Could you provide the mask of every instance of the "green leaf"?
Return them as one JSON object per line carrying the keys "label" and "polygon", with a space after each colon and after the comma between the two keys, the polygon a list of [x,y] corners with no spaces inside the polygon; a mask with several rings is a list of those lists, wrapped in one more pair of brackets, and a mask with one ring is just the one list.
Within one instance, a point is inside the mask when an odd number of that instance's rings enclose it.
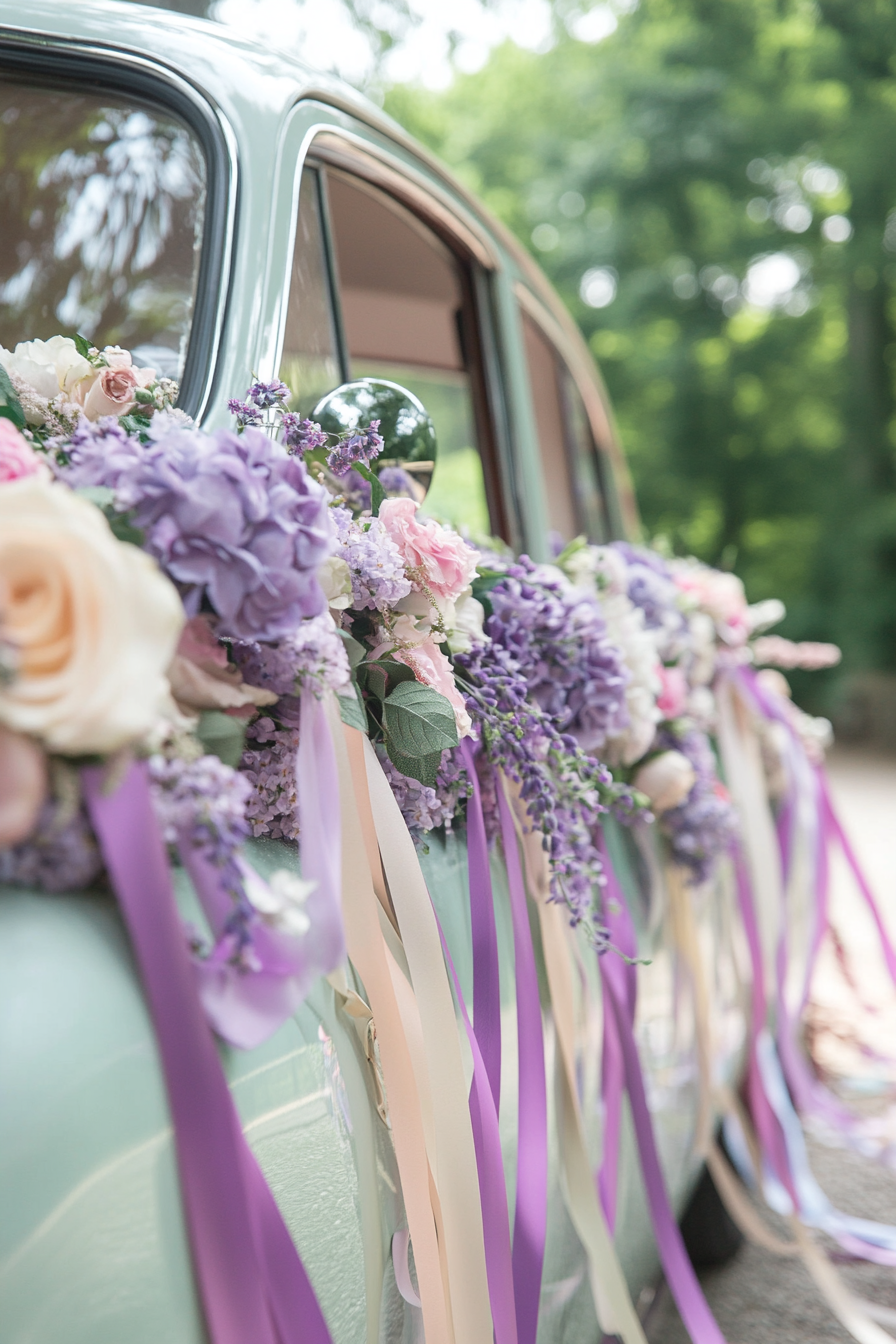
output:
{"label": "green leaf", "polygon": [[385,495],[378,478],[369,468],[360,463],[355,463],[354,468],[371,486],[371,515],[377,516]]}
{"label": "green leaf", "polygon": [[396,755],[408,763],[414,763],[417,771],[425,771],[428,778],[432,778],[432,761],[424,759],[440,756],[441,752],[458,744],[458,734],[453,708],[447,699],[432,688],[413,681],[406,681],[395,687],[383,703],[383,723],[388,753],[402,771],[417,779],[421,778],[420,772],[415,774],[396,760]]}
{"label": "green leaf", "polygon": [[389,657],[378,660],[372,660],[360,663],[355,670],[359,685],[378,699],[384,701],[392,690],[402,683],[415,680],[413,671],[405,664]]}
{"label": "green leaf", "polygon": [[492,590],[506,575],[502,571],[482,570],[477,575],[472,584],[472,596],[482,604],[486,617],[491,616],[493,611],[489,596]]}
{"label": "green leaf", "polygon": [[404,775],[432,788],[436,787],[438,770],[441,760],[441,751],[422,757],[413,757],[402,754],[387,737],[386,742],[386,751],[393,765]]}
{"label": "green leaf", "polygon": [[357,640],[345,630],[339,629],[337,632],[342,639],[345,646],[350,668],[354,671],[364,660],[367,650],[364,645]]}
{"label": "green leaf", "polygon": [[24,429],[26,425],[26,418],[20,401],[6,369],[0,364],[0,396],[4,400],[0,406],[0,415],[12,421],[16,428],[20,430]]}
{"label": "green leaf", "polygon": [[205,710],[200,715],[196,734],[206,752],[218,756],[223,763],[234,768],[238,766],[243,753],[246,728],[246,724],[241,720],[217,710]]}
{"label": "green leaf", "polygon": [[89,354],[91,349],[91,343],[83,335],[75,334],[72,338],[76,347],[78,354],[85,358],[89,358]]}
{"label": "green leaf", "polygon": [[367,714],[359,688],[355,687],[352,693],[338,696],[341,720],[349,726],[357,728],[366,733],[368,729]]}
{"label": "green leaf", "polygon": [[114,492],[110,487],[79,487],[75,493],[93,504],[100,509],[106,519],[113,534],[118,540],[142,547],[145,540],[143,531],[134,525],[132,513],[124,514],[116,511],[113,506]]}

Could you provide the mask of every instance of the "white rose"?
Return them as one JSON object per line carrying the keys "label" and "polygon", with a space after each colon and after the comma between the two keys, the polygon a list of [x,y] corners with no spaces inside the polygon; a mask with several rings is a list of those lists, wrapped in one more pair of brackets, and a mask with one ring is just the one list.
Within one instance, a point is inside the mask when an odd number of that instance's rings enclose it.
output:
{"label": "white rose", "polygon": [[697,781],[696,773],[690,761],[681,752],[670,750],[656,756],[639,769],[634,778],[635,788],[646,794],[655,812],[659,814],[674,808],[684,801]]}
{"label": "white rose", "polygon": [[106,754],[144,738],[171,702],[165,671],[173,657],[185,616],[177,591],[151,558],[135,547],[116,540],[100,510],[62,485],[31,475],[5,485],[0,492],[0,589],[5,595],[0,621],[17,651],[16,676],[0,690],[0,723],[38,739],[48,750],[68,755]]}
{"label": "white rose", "polygon": [[351,605],[352,595],[351,573],[347,562],[339,556],[329,556],[318,568],[317,577],[329,607],[338,610],[345,610]]}
{"label": "white rose", "polygon": [[0,361],[9,373],[17,375],[42,396],[52,401],[61,392],[71,392],[75,385],[96,372],[90,362],[79,353],[73,339],[55,335],[48,341],[34,340],[17,344],[13,353],[0,348]]}
{"label": "white rose", "polygon": [[307,933],[310,928],[310,919],[304,908],[308,897],[315,889],[317,883],[302,878],[286,869],[278,869],[265,882],[250,870],[246,876],[246,893],[251,903],[267,923],[280,932],[299,937]]}

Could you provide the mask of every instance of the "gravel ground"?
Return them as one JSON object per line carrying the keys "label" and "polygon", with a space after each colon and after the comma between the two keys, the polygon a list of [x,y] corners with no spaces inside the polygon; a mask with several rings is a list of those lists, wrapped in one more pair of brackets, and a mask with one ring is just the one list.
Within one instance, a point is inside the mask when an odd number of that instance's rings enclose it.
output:
{"label": "gravel ground", "polygon": [[[707,1299],[729,1344],[845,1344],[853,1338],[835,1319],[799,1259],[780,1258],[761,1248],[745,1243],[728,1265],[700,1274]],[[874,956],[875,934],[840,863],[833,868],[833,913],[855,965],[861,967],[862,992],[879,1008],[873,1019],[859,1012],[830,954],[821,962],[814,992],[818,1019],[827,1026],[823,1044],[826,1061],[840,1072],[865,1110],[874,1109],[875,1070],[855,1049],[856,1039],[885,1048],[896,1057],[896,1009],[892,987],[885,983]],[[896,936],[896,759],[840,748],[830,757],[829,772],[836,805],[880,902],[889,927]],[[869,1159],[810,1140],[811,1160],[817,1179],[836,1207],[844,1211],[889,1223],[896,1222],[896,1174]],[[896,1338],[896,1270],[863,1264],[846,1264],[838,1267],[853,1292],[895,1312],[887,1328]],[[659,1288],[646,1320],[649,1344],[689,1344],[689,1339],[665,1283]],[[786,1237],[782,1224],[766,1211],[767,1222]]]}

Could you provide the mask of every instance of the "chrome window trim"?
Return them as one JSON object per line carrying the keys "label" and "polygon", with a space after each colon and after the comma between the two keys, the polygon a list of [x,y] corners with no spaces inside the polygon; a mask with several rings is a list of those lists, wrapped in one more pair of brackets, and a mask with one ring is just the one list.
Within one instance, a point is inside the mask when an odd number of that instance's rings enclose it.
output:
{"label": "chrome window trim", "polygon": [[163,62],[105,44],[70,38],[57,38],[25,29],[0,28],[0,70],[20,70],[51,78],[65,74],[92,77],[101,88],[125,94],[132,93],[180,115],[199,140],[206,162],[207,176],[205,214],[197,287],[178,405],[200,422],[211,402],[231,290],[239,196],[239,162],[236,134],[221,109],[206,93]]}

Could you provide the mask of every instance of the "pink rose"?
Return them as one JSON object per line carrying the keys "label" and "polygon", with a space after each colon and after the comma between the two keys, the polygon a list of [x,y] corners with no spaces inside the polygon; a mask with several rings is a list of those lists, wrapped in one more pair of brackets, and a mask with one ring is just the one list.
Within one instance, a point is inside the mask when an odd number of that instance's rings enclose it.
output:
{"label": "pink rose", "polygon": [[696,604],[712,617],[722,638],[731,645],[741,645],[749,635],[749,619],[748,606],[742,581],[733,573],[716,570],[689,561],[674,565],[674,580],[680,591],[691,597]]}
{"label": "pink rose", "polygon": [[45,754],[32,739],[0,725],[0,850],[17,844],[26,838],[34,828],[47,793],[47,768]]}
{"label": "pink rose", "polygon": [[445,697],[452,704],[459,735],[462,739],[472,733],[472,723],[462,698],[455,684],[451,664],[431,636],[412,647],[393,650],[392,657],[410,667],[418,681],[433,688]]}
{"label": "pink rose", "polygon": [[5,483],[45,471],[46,467],[43,461],[9,419],[2,417],[0,421],[0,483]]}
{"label": "pink rose", "polygon": [[269,690],[253,687],[244,683],[238,669],[228,662],[226,650],[217,639],[205,616],[199,615],[186,622],[176,653],[166,673],[177,704],[189,712],[204,709],[219,709],[247,717],[252,716],[256,707],[274,704],[279,697]]}
{"label": "pink rose", "polygon": [[431,519],[417,520],[418,505],[413,500],[403,497],[385,500],[380,506],[379,517],[391,538],[399,548],[411,579],[419,590],[429,589],[433,595],[445,601],[454,601],[471,582],[476,572],[476,553],[457,535]]}
{"label": "pink rose", "polygon": [[105,415],[120,416],[129,413],[137,403],[133,392],[139,384],[134,370],[129,368],[119,369],[110,367],[102,369],[87,391],[84,401],[84,412],[88,419],[94,421]]}
{"label": "pink rose", "polygon": [[681,668],[660,666],[659,675],[661,683],[661,692],[657,702],[657,706],[664,720],[678,718],[684,711],[688,693],[687,681]]}

